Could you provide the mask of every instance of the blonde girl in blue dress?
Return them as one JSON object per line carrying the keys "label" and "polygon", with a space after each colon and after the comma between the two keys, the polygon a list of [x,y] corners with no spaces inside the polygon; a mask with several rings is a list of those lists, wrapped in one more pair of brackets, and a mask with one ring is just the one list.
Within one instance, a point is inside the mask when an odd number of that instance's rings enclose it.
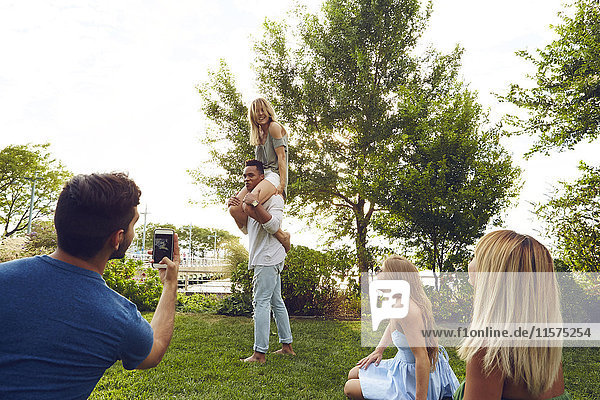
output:
{"label": "blonde girl in blue dress", "polygon": [[[391,319],[379,344],[371,354],[359,361],[355,367],[350,370],[344,392],[350,399],[415,400],[438,400],[450,398],[458,386],[458,381],[448,362],[447,354],[443,348],[438,347],[437,342],[434,338],[423,338],[421,331],[435,327],[431,303],[424,292],[417,268],[405,258],[395,255],[385,260],[382,270],[385,279],[404,280],[410,284],[410,297],[408,315],[401,319]],[[393,359],[382,360],[383,351],[392,343],[399,349]]]}

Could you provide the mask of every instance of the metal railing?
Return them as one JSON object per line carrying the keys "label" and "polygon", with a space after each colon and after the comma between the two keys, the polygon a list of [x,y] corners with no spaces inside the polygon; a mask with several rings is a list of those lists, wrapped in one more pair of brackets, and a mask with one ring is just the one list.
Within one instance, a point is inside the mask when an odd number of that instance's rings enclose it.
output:
{"label": "metal railing", "polygon": [[[181,260],[178,277],[178,284],[179,288],[187,292],[189,285],[200,284],[217,279],[222,279],[230,276],[230,269],[225,259],[204,257],[193,257],[191,258],[185,258]],[[126,254],[130,258],[143,261],[145,267],[151,267],[150,256],[138,253]]]}

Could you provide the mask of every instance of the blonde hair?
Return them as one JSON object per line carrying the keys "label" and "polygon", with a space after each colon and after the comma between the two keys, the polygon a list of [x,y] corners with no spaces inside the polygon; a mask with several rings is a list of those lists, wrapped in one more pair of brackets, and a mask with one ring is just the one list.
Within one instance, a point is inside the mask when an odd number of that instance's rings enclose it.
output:
{"label": "blonde hair", "polygon": [[[477,329],[500,324],[515,326],[520,323],[562,323],[559,294],[552,258],[547,248],[529,235],[522,235],[510,230],[498,230],[485,235],[478,243],[475,250],[474,302],[473,317],[471,327]],[[483,373],[490,373],[493,368],[498,368],[503,375],[518,384],[524,384],[532,396],[537,396],[550,388],[558,374],[562,355],[562,346],[550,345],[549,341],[526,342],[522,345],[514,347],[500,345],[501,338],[470,337],[464,341],[458,351],[459,356],[468,363],[483,347]]]}
{"label": "blonde hair", "polygon": [[276,121],[275,114],[274,110],[271,104],[264,98],[260,97],[253,101],[248,109],[248,119],[250,126],[250,145],[256,146],[260,144],[259,136],[260,126],[257,120],[257,109],[261,107],[267,112],[269,116],[271,121]]}
{"label": "blonde hair", "polygon": [[[410,286],[410,298],[420,309],[425,331],[434,329],[434,320],[431,302],[425,293],[418,270],[412,263],[402,256],[396,255],[392,255],[383,262],[382,270],[386,279],[401,280],[407,281]],[[438,358],[438,345],[435,338],[426,338],[426,348],[432,371],[434,371]]]}

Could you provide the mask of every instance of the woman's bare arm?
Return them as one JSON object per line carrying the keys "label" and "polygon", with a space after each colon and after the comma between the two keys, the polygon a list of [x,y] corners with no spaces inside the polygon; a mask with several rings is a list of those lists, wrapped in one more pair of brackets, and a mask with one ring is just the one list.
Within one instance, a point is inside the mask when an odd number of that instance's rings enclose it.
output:
{"label": "woman's bare arm", "polygon": [[[277,194],[282,194],[285,189],[285,184],[287,181],[287,164],[284,146],[280,146],[274,149],[276,154],[278,158],[278,166],[280,178],[280,183],[277,189]],[[287,134],[284,129],[280,124],[273,122],[270,127],[269,131],[271,135],[274,139],[280,139]]]}

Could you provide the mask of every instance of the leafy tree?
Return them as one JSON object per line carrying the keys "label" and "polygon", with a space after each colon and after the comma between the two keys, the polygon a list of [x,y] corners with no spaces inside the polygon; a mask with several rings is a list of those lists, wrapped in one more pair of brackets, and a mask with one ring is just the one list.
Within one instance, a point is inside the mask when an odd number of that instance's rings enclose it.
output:
{"label": "leafy tree", "polygon": [[572,270],[596,272],[600,272],[600,168],[595,168],[580,162],[579,168],[582,172],[582,176],[573,183],[561,182],[561,187],[555,189],[547,203],[537,204],[536,213],[548,222],[548,231],[557,238],[557,245],[559,252],[559,258]]}
{"label": "leafy tree", "polygon": [[385,173],[372,176],[372,196],[389,211],[378,216],[374,227],[389,237],[402,238],[409,246],[416,248],[419,264],[433,270],[453,270],[468,257],[467,247],[482,235],[489,222],[510,204],[510,200],[517,194],[518,187],[514,185],[519,175],[519,169],[512,166],[510,156],[499,144],[499,133],[497,129],[485,129],[486,118],[474,94],[456,79],[460,63],[460,50],[448,56],[437,56],[431,51],[424,60],[428,67],[422,69],[428,73],[414,78],[409,95],[411,100],[403,102],[399,115],[404,119],[402,132],[403,140],[391,141],[388,149],[381,151],[379,165],[391,165]]}
{"label": "leafy tree", "polygon": [[553,149],[566,150],[583,140],[593,141],[600,133],[600,6],[598,0],[576,0],[571,5],[574,9],[573,17],[561,12],[563,23],[553,27],[559,37],[535,54],[520,50],[517,54],[534,64],[537,69],[535,76],[535,84],[532,88],[522,87],[516,84],[511,85],[509,93],[501,98],[529,111],[531,116],[527,119],[511,118],[510,122],[528,134],[539,134],[539,138],[529,153],[540,152],[547,154]]}
{"label": "leafy tree", "polygon": [[[575,0],[570,6],[573,16],[561,12],[563,22],[554,28],[558,38],[533,55],[524,51],[517,53],[537,66],[535,85],[529,89],[513,84],[508,95],[502,98],[530,111],[530,118],[522,120],[512,116],[510,121],[524,132],[530,134],[539,134],[539,139],[528,154],[538,152],[548,155],[551,150],[564,151],[585,140],[594,141],[600,134],[600,3],[596,0]],[[537,204],[536,214],[548,222],[548,232],[555,237],[562,260],[569,268],[587,271],[598,271],[600,240],[598,225],[598,217],[600,170],[582,163],[579,168],[584,174],[573,183],[561,182],[562,187],[555,189],[546,204]]]}
{"label": "leafy tree", "polygon": [[387,165],[378,164],[378,154],[391,141],[397,140],[399,124],[397,103],[417,65],[411,54],[430,14],[430,7],[422,11],[420,2],[411,0],[353,1],[330,0],[324,4],[321,15],[305,15],[296,35],[302,44],[296,49],[286,40],[288,29],[283,25],[268,20],[265,24],[265,38],[256,45],[258,80],[261,89],[278,107],[296,134],[296,148],[289,154],[292,167],[290,190],[298,195],[299,201],[311,206],[305,210],[308,217],[329,216],[334,222],[327,225],[338,235],[350,236],[354,240],[358,265],[361,271],[368,271],[373,265],[373,259],[367,247],[369,229],[373,216],[378,210],[377,199],[369,195],[370,189],[368,177],[386,173]]}
{"label": "leafy tree", "polygon": [[0,150],[0,223],[3,230],[2,237],[8,237],[27,228],[29,219],[32,183],[35,183],[34,200],[33,206],[32,221],[46,217],[52,213],[61,188],[70,175],[60,162],[53,158],[48,151],[49,144],[40,144],[30,145],[10,145]]}
{"label": "leafy tree", "polygon": [[240,243],[239,238],[235,237],[236,238],[227,241],[224,246],[227,263],[231,272],[235,271],[238,265],[243,264],[247,265],[249,256],[248,252],[244,246]]}
{"label": "leafy tree", "polygon": [[[368,236],[377,213],[390,206],[380,191],[388,189],[377,178],[396,174],[398,163],[403,164],[413,160],[401,158],[393,161],[381,155],[410,145],[415,123],[409,119],[416,82],[420,76],[426,76],[431,65],[443,64],[443,57],[433,56],[429,66],[413,55],[417,41],[422,33],[431,10],[430,4],[423,10],[419,0],[328,0],[319,15],[301,14],[300,23],[293,27],[267,20],[264,25],[264,37],[255,44],[257,80],[260,89],[280,113],[280,119],[289,127],[290,141],[289,208],[292,212],[325,222],[322,227],[338,236],[348,236],[354,240],[357,263],[361,271],[368,271],[373,265],[373,258],[368,245]],[[204,100],[203,111],[216,125],[207,140],[213,145],[212,161],[224,167],[224,177],[211,175],[206,167],[196,171],[196,179],[217,194],[222,202],[242,186],[239,177],[243,159],[253,156],[247,137],[246,109],[227,65],[222,61],[218,70],[211,73],[208,84],[198,87]],[[423,101],[446,101],[441,95],[430,99],[418,91],[414,96],[422,96]],[[424,82],[439,89],[455,81]],[[435,112],[435,107],[421,107],[421,112]],[[458,49],[450,58],[461,58]],[[395,152],[400,157],[407,157],[409,153]],[[437,78],[447,78],[442,74],[436,74]]]}
{"label": "leafy tree", "polygon": [[[234,78],[225,61],[221,59],[219,67],[216,71],[209,71],[209,77],[208,81],[197,87],[202,98],[202,110],[209,119],[215,122],[207,131],[206,135],[202,137],[202,142],[209,147],[210,160],[197,169],[188,171],[196,182],[210,192],[216,194],[217,200],[222,203],[241,189],[243,185],[242,173],[245,160],[254,158],[254,151],[249,142],[249,129],[247,119],[247,108],[243,102],[241,93],[237,91]],[[215,172],[215,165],[219,167]]]}

